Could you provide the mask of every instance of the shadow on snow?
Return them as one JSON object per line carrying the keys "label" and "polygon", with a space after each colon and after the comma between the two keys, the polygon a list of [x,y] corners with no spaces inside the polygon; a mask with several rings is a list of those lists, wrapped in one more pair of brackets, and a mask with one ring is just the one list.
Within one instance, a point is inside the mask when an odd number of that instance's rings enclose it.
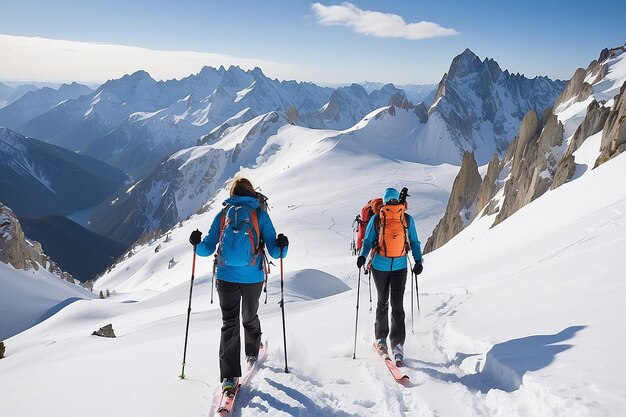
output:
{"label": "shadow on snow", "polygon": [[[535,371],[545,368],[553,362],[557,354],[572,348],[573,344],[560,344],[560,343],[574,338],[577,332],[585,328],[587,326],[571,326],[556,334],[550,335],[535,335],[511,340],[497,344],[486,354],[484,368],[478,372],[479,364],[477,364],[477,372],[460,377],[452,373],[444,373],[431,368],[420,367],[419,370],[436,379],[447,382],[461,383],[471,390],[485,393],[492,389],[497,389],[507,392],[512,392],[517,390],[521,387],[524,374],[529,371]],[[458,353],[455,358],[446,364],[435,364],[418,361],[412,361],[427,366],[437,366],[446,367],[454,365],[459,366],[466,357],[476,356],[478,354],[470,354]]]}

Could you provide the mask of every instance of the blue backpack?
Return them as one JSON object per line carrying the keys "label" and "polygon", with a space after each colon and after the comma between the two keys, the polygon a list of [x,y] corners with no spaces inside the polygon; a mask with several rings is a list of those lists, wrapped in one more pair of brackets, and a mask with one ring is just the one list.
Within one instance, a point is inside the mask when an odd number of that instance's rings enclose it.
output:
{"label": "blue backpack", "polygon": [[219,265],[236,266],[246,266],[255,265],[259,256],[263,251],[260,235],[258,219],[259,215],[259,208],[254,209],[246,205],[230,205],[223,208],[220,223],[220,231],[219,246],[217,252],[217,260]]}

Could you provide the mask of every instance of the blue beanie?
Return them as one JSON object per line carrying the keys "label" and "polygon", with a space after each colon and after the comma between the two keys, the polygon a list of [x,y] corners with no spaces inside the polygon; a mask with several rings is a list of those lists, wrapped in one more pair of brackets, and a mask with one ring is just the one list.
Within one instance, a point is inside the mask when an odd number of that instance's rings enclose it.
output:
{"label": "blue beanie", "polygon": [[383,201],[386,205],[391,199],[399,200],[399,193],[396,189],[392,188],[387,188],[384,193],[383,200]]}

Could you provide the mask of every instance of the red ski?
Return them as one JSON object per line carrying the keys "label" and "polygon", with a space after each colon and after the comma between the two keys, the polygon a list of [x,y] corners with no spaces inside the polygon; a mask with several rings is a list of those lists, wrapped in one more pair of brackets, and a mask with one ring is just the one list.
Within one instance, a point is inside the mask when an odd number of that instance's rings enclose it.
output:
{"label": "red ski", "polygon": [[409,378],[409,376],[402,372],[394,363],[391,359],[386,351],[382,351],[378,349],[375,343],[373,346],[378,355],[382,358],[385,364],[393,376],[395,380],[399,382]]}
{"label": "red ski", "polygon": [[215,416],[223,417],[230,416],[232,413],[236,398],[243,385],[248,383],[259,364],[265,357],[267,350],[267,341],[260,347],[258,358],[254,365],[248,369],[247,373],[240,377],[237,385],[233,393],[229,394],[223,392],[219,398],[219,402],[216,409]]}

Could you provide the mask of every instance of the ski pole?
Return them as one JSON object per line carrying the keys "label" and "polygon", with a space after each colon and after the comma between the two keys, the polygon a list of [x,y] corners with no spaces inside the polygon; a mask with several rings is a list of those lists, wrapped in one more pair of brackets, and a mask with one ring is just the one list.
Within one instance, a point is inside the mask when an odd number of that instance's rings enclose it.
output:
{"label": "ski pole", "polygon": [[211,294],[210,303],[213,304],[213,297],[214,289],[215,277],[216,269],[217,259],[215,256],[214,261],[212,275],[212,279]]}
{"label": "ski pole", "polygon": [[[413,335],[414,333],[414,308],[413,293],[414,289],[413,280],[411,280],[411,331]],[[413,276],[413,272],[411,272],[412,276],[411,279]]]}
{"label": "ski pole", "polygon": [[418,315],[420,314],[420,310],[419,295],[419,290],[418,283],[417,274],[414,274],[415,280],[416,291],[417,305],[418,311]]}
{"label": "ski pole", "polygon": [[357,289],[357,293],[356,312],[355,333],[354,350],[353,355],[353,359],[356,359],[356,351],[357,339],[358,319],[359,300],[360,288],[361,268],[359,268],[358,280]]}
{"label": "ski pole", "polygon": [[185,377],[186,352],[187,350],[188,334],[190,318],[191,308],[192,294],[194,279],[195,271],[196,249],[196,244],[193,247],[193,254],[192,269],[190,290],[188,310],[187,313],[187,319],[185,336],[184,349],[181,374],[179,379],[184,379]]}
{"label": "ski pole", "polygon": [[283,248],[281,248],[280,257],[280,264],[281,286],[281,299],[280,303],[282,311],[282,316],[283,334],[284,344],[285,366],[285,373],[289,372],[288,368],[287,355],[286,331],[285,320],[284,297],[284,286],[283,263]]}
{"label": "ski pole", "polygon": [[369,296],[369,300],[370,304],[369,309],[370,313],[372,310],[372,298],[371,281],[371,277],[372,275],[371,270],[369,274],[368,273],[368,278]]}
{"label": "ski pole", "polygon": [[414,274],[412,265],[408,256],[407,254],[407,260],[409,264],[411,271],[411,331],[413,335],[414,333],[414,308],[413,293],[414,289],[413,284],[413,279],[412,279]]}

